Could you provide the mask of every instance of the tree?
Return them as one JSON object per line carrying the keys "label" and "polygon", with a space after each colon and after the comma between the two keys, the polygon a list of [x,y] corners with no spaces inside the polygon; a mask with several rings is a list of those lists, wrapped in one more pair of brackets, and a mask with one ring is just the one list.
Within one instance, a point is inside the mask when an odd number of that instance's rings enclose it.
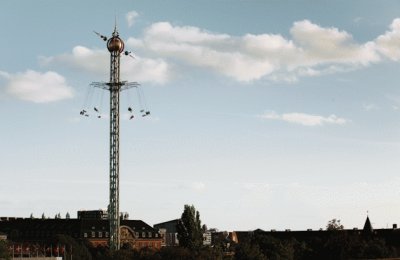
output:
{"label": "tree", "polygon": [[204,233],[208,231],[208,228],[206,224],[203,224],[202,227],[202,232]]}
{"label": "tree", "polygon": [[65,246],[66,254],[65,252],[66,259],[83,260],[92,260],[92,257],[90,251],[89,251],[87,246],[81,241],[79,241],[67,235],[56,235],[52,242],[53,244],[57,244]]}
{"label": "tree", "polygon": [[340,220],[333,218],[335,219],[330,220],[327,225],[326,228],[328,231],[337,230],[343,230],[344,228],[344,227],[340,222]]}
{"label": "tree", "polygon": [[235,259],[242,260],[266,260],[267,258],[262,252],[260,249],[259,245],[256,243],[252,243],[248,241],[243,241],[243,242],[237,245],[235,249]]}
{"label": "tree", "polygon": [[[252,244],[258,245],[260,250],[262,254],[266,256],[267,259],[276,260],[285,259],[290,260],[294,259],[295,251],[295,244],[299,243],[295,239],[289,240],[278,239],[261,232],[254,233],[251,243]],[[256,248],[252,248],[253,252]]]}
{"label": "tree", "polygon": [[203,232],[201,227],[200,214],[195,208],[194,206],[185,205],[181,218],[177,225],[178,238],[180,246],[187,248],[191,250],[198,249],[202,247],[203,241]]}
{"label": "tree", "polygon": [[11,256],[8,244],[6,241],[0,240],[0,259],[11,259]]}

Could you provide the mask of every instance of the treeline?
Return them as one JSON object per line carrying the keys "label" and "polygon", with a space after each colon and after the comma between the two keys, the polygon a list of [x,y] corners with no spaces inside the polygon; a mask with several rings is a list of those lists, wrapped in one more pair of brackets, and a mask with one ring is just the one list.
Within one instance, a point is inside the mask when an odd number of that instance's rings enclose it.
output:
{"label": "treeline", "polygon": [[[159,250],[148,248],[144,248],[140,250],[131,249],[128,245],[124,245],[119,251],[111,252],[107,247],[92,247],[89,242],[82,241],[63,235],[59,235],[54,239],[54,243],[62,243],[73,250],[66,250],[65,259],[84,260],[164,260],[206,260],[210,259],[221,260],[267,260],[317,260],[366,259],[389,258],[399,257],[398,245],[389,244],[382,238],[349,233],[345,231],[328,231],[324,237],[317,236],[310,238],[306,241],[299,241],[294,238],[282,239],[275,238],[263,232],[255,232],[245,240],[237,244],[225,239],[217,239],[214,246],[203,246],[195,248],[189,248],[180,246],[176,247],[165,247]],[[0,258],[6,259],[10,259],[10,253],[5,241],[0,241]]]}
{"label": "treeline", "polygon": [[183,247],[165,247],[158,251],[147,248],[138,251],[127,248],[124,248],[113,254],[105,252],[101,255],[97,250],[97,255],[93,255],[93,259],[110,259],[121,260],[136,259],[143,260],[147,259],[184,260],[204,260],[208,259],[223,260],[295,260],[321,260],[370,259],[390,258],[399,257],[396,246],[387,244],[384,238],[354,234],[350,234],[345,231],[330,231],[325,237],[317,237],[311,238],[307,241],[299,241],[294,238],[286,239],[277,239],[267,234],[259,233],[255,233],[245,241],[241,241],[237,244],[231,243],[226,243],[226,241],[217,241],[213,247],[203,247],[195,249],[191,249]]}
{"label": "treeline", "polygon": [[235,257],[232,259],[263,259],[280,260],[284,259],[293,260],[321,260],[319,259],[330,260],[361,259],[374,259],[399,257],[398,251],[398,246],[388,244],[384,238],[376,237],[372,235],[354,234],[341,230],[336,231],[326,231],[326,235],[322,237],[317,235],[301,242],[294,238],[282,239],[278,239],[261,232],[255,233],[246,241],[241,241],[235,248]]}
{"label": "treeline", "polygon": [[[206,260],[210,259],[221,260],[267,260],[314,260],[368,259],[398,257],[399,255],[395,246],[387,244],[385,239],[371,236],[367,236],[356,234],[351,234],[345,231],[327,231],[326,236],[322,237],[316,236],[311,238],[306,241],[299,241],[294,238],[284,239],[278,239],[262,232],[254,232],[248,239],[237,244],[231,241],[221,238],[217,238],[212,247],[208,246],[188,247],[165,247],[160,250],[148,248],[144,248],[140,250],[135,250],[126,245],[120,250],[113,253],[106,248],[94,248],[76,241],[74,242],[75,252],[73,259],[83,259],[87,260],[94,259],[105,260],[109,259],[118,260],[128,260],[132,259],[145,260]],[[69,238],[63,238],[58,240],[61,242],[68,242]]]}
{"label": "treeline", "polygon": [[[328,222],[326,231],[311,233],[302,238],[294,232],[291,238],[289,233],[285,233],[285,238],[278,238],[269,232],[257,230],[239,238],[239,244],[232,241],[227,234],[221,233],[213,236],[212,246],[203,246],[203,232],[207,229],[205,225],[201,226],[200,214],[193,206],[185,205],[184,209],[177,227],[180,246],[172,247],[165,247],[158,250],[151,248],[133,249],[131,245],[125,243],[119,251],[111,251],[106,247],[93,247],[88,240],[77,239],[64,235],[57,235],[50,243],[54,245],[59,244],[64,245],[65,250],[63,255],[65,260],[175,260],[287,260],[321,260],[376,259],[400,257],[400,240],[398,235],[381,236],[369,227],[357,232],[344,230],[339,220],[334,219]],[[0,259],[10,259],[10,253],[9,246],[4,241],[0,241]]]}

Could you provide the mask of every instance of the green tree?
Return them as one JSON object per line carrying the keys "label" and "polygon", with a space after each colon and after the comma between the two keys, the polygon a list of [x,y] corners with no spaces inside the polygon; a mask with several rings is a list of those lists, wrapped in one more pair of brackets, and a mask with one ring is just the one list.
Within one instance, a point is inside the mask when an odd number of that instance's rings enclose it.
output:
{"label": "green tree", "polygon": [[344,228],[345,227],[341,224],[340,220],[333,218],[335,219],[333,219],[329,221],[328,222],[327,227],[326,225],[326,230],[330,231],[335,230],[343,230]]}
{"label": "green tree", "polygon": [[371,240],[370,240],[366,243],[365,248],[363,253],[363,257],[366,258],[370,259],[385,258],[395,256],[395,254],[391,251],[395,251],[389,246],[387,246],[385,240],[382,238],[376,238]]}
{"label": "green tree", "polygon": [[8,243],[5,241],[0,240],[0,259],[11,259],[11,256],[9,248]]}
{"label": "green tree", "polygon": [[267,258],[262,252],[260,249],[259,245],[257,243],[253,243],[246,241],[244,241],[236,246],[235,251],[235,259],[238,260],[266,260]]}
{"label": "green tree", "polygon": [[181,218],[177,226],[179,245],[188,249],[193,250],[201,248],[203,243],[203,232],[201,227],[200,214],[195,208],[194,206],[185,205]]}
{"label": "green tree", "polygon": [[286,260],[290,260],[294,259],[294,240],[284,240],[278,239],[268,235],[261,233],[255,233],[253,239],[252,244],[256,244],[259,246],[260,250],[268,259],[275,260],[280,260],[284,259]]}
{"label": "green tree", "polygon": [[74,260],[92,260],[92,257],[90,251],[89,251],[87,246],[81,241],[77,241],[77,240],[67,235],[56,235],[52,242],[55,244],[57,244],[65,246],[65,251],[66,259],[71,259],[71,255]]}

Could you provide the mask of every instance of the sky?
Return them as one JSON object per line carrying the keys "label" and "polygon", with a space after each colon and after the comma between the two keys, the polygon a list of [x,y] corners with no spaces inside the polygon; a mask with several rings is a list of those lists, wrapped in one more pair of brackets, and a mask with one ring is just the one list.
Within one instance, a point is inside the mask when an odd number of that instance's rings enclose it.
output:
{"label": "sky", "polygon": [[[340,219],[345,228],[362,227],[368,213],[374,228],[386,228],[400,221],[399,169],[400,141],[400,2],[364,0],[343,1],[311,0],[197,0],[97,1],[12,0],[0,2],[0,31],[3,36],[0,42],[0,132],[1,148],[0,215],[22,217],[46,215],[52,217],[58,213],[75,215],[78,210],[105,209],[108,204],[109,145],[108,92],[90,87],[90,82],[108,82],[110,54],[104,42],[93,31],[110,37],[116,21],[120,36],[134,57],[121,56],[121,80],[140,83],[140,88],[127,90],[121,93],[120,210],[129,213],[131,219],[140,219],[151,225],[180,217],[185,204],[194,205],[200,212],[202,223],[220,230],[288,229],[299,230],[324,228],[330,219]],[[151,117],[141,117],[139,111],[142,107],[151,110]],[[136,117],[130,121],[129,106],[133,108]],[[78,114],[83,109],[89,111],[89,118]]]}

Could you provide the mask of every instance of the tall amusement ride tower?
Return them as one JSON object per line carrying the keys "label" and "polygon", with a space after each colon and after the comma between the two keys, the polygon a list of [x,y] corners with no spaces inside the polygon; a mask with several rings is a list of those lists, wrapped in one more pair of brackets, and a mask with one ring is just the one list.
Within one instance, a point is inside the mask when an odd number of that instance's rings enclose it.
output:
{"label": "tall amusement ride tower", "polygon": [[97,33],[104,41],[107,41],[107,48],[110,53],[110,78],[109,82],[95,82],[91,83],[92,86],[101,88],[110,91],[110,153],[109,176],[110,180],[109,187],[109,198],[108,213],[110,229],[109,246],[111,250],[118,250],[120,247],[120,233],[119,198],[119,144],[120,116],[119,112],[120,108],[120,91],[130,88],[139,86],[136,82],[132,82],[120,81],[120,58],[122,54],[128,55],[131,53],[127,51],[124,52],[124,42],[119,38],[119,34],[116,25],[110,39]]}

